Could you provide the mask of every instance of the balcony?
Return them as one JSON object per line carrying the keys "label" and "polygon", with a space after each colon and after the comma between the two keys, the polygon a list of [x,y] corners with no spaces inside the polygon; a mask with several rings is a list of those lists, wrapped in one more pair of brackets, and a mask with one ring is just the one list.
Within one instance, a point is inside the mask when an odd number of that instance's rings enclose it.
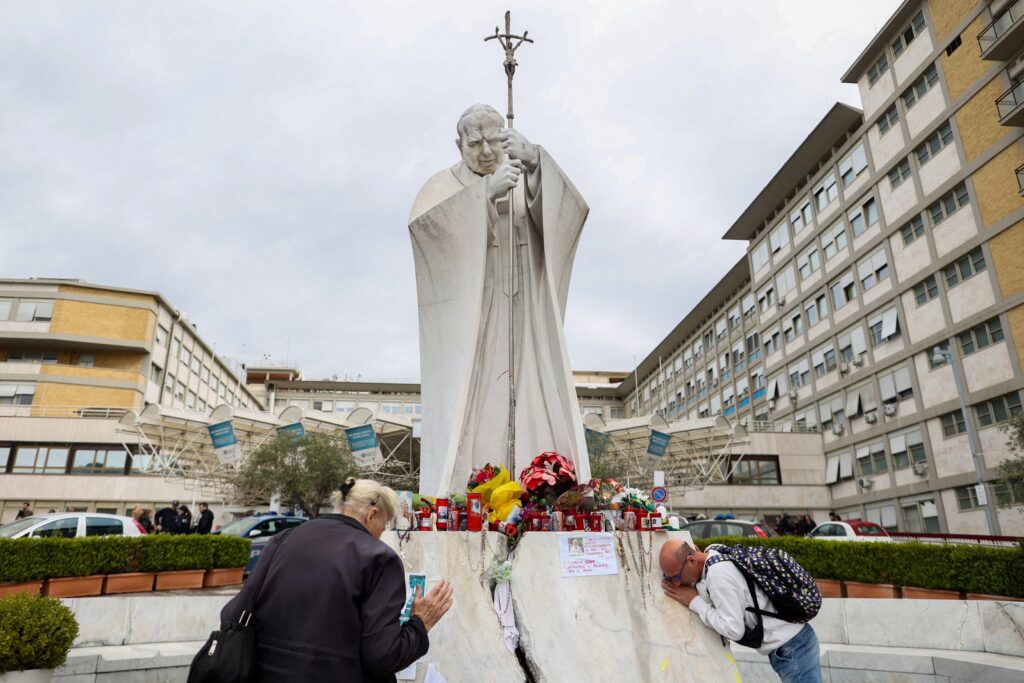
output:
{"label": "balcony", "polygon": [[1024,0],[1018,0],[1011,4],[986,27],[978,36],[978,40],[982,59],[1006,62],[1015,55],[1024,39]]}
{"label": "balcony", "polygon": [[1024,79],[1022,79],[1002,95],[996,102],[999,113],[1001,125],[1008,126],[1024,126]]}
{"label": "balcony", "polygon": [[1019,190],[1019,194],[1024,198],[1024,164],[1022,166],[1016,169],[1016,173]]}

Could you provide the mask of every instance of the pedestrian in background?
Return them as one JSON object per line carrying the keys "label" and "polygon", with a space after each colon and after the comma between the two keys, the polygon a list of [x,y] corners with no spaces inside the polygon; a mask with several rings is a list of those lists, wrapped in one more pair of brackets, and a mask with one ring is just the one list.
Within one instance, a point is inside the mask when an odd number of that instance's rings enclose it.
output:
{"label": "pedestrian in background", "polygon": [[213,525],[214,515],[206,502],[200,502],[199,507],[200,515],[195,528],[195,533],[200,534],[208,534],[211,532]]}
{"label": "pedestrian in background", "polygon": [[148,508],[144,508],[138,520],[140,524],[148,535],[154,533],[154,528],[152,520],[152,514],[153,510]]}
{"label": "pedestrian in background", "polygon": [[182,504],[179,508],[178,515],[178,524],[177,533],[182,534],[187,534],[192,533],[192,514],[187,505]]}
{"label": "pedestrian in background", "polygon": [[19,510],[17,514],[16,519],[21,519],[29,517],[33,515],[33,513],[28,502],[24,502],[23,507]]}
{"label": "pedestrian in background", "polygon": [[178,525],[178,511],[179,501],[175,500],[168,506],[158,511],[154,520],[156,533],[177,533]]}

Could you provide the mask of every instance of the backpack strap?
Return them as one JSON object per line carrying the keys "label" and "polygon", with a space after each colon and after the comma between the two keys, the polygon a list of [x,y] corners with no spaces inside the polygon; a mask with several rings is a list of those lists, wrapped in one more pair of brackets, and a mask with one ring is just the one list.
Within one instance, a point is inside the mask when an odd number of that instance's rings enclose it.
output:
{"label": "backpack strap", "polygon": [[[745,611],[755,613],[756,623],[753,629],[749,629],[744,626],[744,635],[740,640],[734,641],[741,645],[755,649],[761,647],[764,638],[763,615],[778,617],[773,613],[763,611],[758,606],[756,586],[751,576],[727,554],[722,553],[708,559],[705,564],[706,569],[722,561],[733,562],[733,564],[744,578],[754,606],[748,606]],[[715,546],[709,546],[709,550]]]}
{"label": "backpack strap", "polygon": [[288,536],[296,527],[292,527],[281,533],[280,538],[271,554],[267,570],[261,575],[253,593],[245,609],[243,609],[237,623],[247,625],[252,616],[257,601],[262,589],[267,576],[272,569],[281,549],[286,541]]}

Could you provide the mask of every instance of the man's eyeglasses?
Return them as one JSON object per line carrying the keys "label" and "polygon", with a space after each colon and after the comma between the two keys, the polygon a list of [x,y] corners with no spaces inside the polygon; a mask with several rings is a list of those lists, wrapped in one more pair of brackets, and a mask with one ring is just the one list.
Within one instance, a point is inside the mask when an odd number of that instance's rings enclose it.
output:
{"label": "man's eyeglasses", "polygon": [[663,577],[667,580],[674,583],[678,582],[680,584],[683,580],[683,574],[685,570],[685,563],[677,574],[673,576],[669,576],[663,573]]}

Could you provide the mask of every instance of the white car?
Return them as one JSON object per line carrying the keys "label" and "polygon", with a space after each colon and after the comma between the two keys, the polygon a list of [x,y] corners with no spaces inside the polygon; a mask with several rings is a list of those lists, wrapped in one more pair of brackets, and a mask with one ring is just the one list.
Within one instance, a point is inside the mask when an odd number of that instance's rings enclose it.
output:
{"label": "white car", "polygon": [[885,529],[876,523],[859,520],[848,520],[844,521],[832,521],[818,524],[806,537],[827,540],[852,541],[894,542]]}
{"label": "white car", "polygon": [[34,515],[0,526],[0,538],[20,538],[59,537],[70,538],[114,535],[135,536],[145,535],[145,530],[133,518],[104,513],[78,512],[68,512]]}

